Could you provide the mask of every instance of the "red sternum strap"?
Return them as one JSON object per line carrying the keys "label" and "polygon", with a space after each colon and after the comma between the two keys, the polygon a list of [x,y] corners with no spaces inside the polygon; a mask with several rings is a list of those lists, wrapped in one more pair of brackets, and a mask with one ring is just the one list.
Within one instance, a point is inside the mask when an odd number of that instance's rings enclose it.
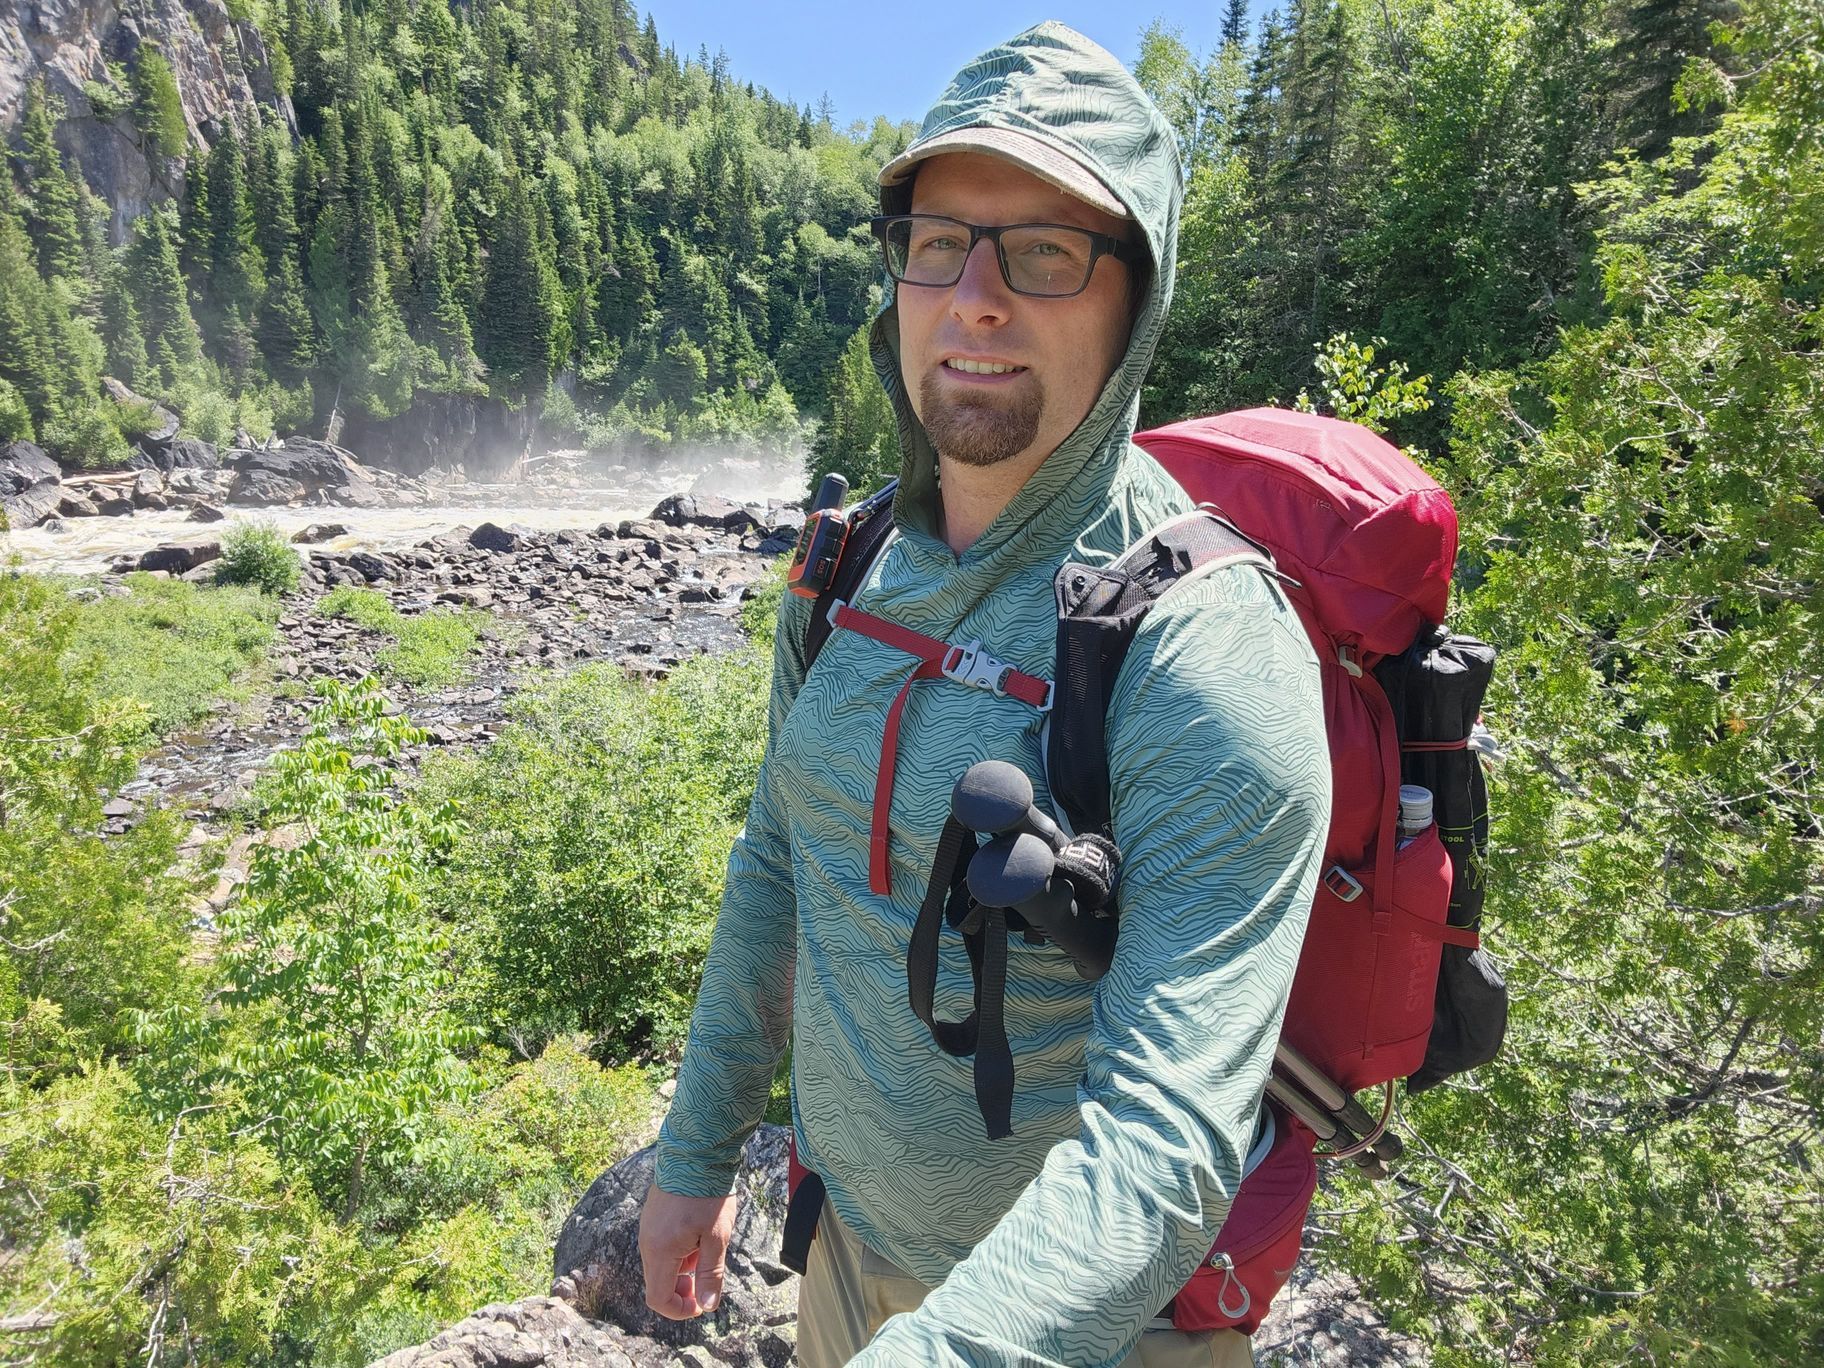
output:
{"label": "red sternum strap", "polygon": [[914,682],[943,678],[1014,698],[1044,712],[1051,706],[1051,683],[1000,662],[982,650],[979,642],[956,646],[854,608],[838,600],[830,617],[836,629],[854,631],[919,659],[919,665],[901,686],[887,714],[870,828],[869,885],[872,892],[886,896],[891,890],[888,856],[888,825],[900,725],[906,699]]}

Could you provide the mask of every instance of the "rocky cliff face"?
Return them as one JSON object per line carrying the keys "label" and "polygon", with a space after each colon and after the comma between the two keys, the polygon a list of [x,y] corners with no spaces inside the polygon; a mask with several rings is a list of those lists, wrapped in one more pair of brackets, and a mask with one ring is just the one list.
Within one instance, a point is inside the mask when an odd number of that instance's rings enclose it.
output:
{"label": "rocky cliff face", "polygon": [[66,114],[55,130],[61,152],[111,210],[110,239],[118,245],[131,222],[149,206],[173,195],[182,184],[185,161],[165,158],[147,144],[129,113],[97,106],[94,87],[103,87],[125,110],[132,95],[116,77],[131,66],[141,44],[152,43],[172,66],[193,145],[211,146],[232,115],[247,116],[256,104],[273,108],[296,133],[295,115],[288,97],[275,88],[268,49],[253,24],[233,19],[220,0],[0,0],[0,131],[10,142],[19,123],[29,82],[43,75],[48,91],[62,100]]}

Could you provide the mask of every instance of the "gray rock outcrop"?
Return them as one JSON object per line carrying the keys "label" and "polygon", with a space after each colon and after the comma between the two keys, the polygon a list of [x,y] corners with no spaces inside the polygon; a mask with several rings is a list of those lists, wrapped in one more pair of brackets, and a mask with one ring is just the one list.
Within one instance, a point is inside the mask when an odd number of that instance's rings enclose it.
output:
{"label": "gray rock outcrop", "polygon": [[17,529],[29,528],[58,513],[64,494],[60,486],[61,472],[56,462],[33,442],[15,441],[0,449],[0,511],[8,526]]}
{"label": "gray rock outcrop", "polygon": [[424,1344],[397,1351],[376,1362],[371,1368],[632,1368],[636,1362],[623,1347],[624,1337],[584,1317],[570,1302],[553,1296],[489,1305]]}
{"label": "gray rock outcrop", "polygon": [[797,1280],[778,1260],[787,1189],[790,1129],[763,1124],[745,1146],[737,1190],[740,1199],[734,1232],[728,1249],[723,1299],[713,1315],[693,1321],[667,1321],[647,1309],[638,1248],[639,1211],[654,1173],[654,1152],[649,1146],[603,1173],[578,1202],[556,1242],[554,1295],[566,1297],[588,1316],[612,1323],[644,1342],[634,1358],[639,1368],[662,1368],[687,1346],[705,1345],[716,1363],[738,1368],[784,1368],[794,1356]]}
{"label": "gray rock outcrop", "polygon": [[[266,45],[254,23],[232,19],[222,0],[5,0],[0,5],[0,131],[10,136],[21,117],[27,86],[41,75],[51,95],[61,100],[65,113],[54,134],[62,153],[110,209],[109,238],[116,245],[125,239],[129,224],[149,207],[182,191],[185,161],[166,158],[150,146],[132,117],[130,93],[115,82],[109,63],[131,70],[142,44],[153,44],[171,64],[192,146],[207,152],[231,118],[244,122],[258,117],[255,104],[274,110],[295,137],[298,127],[289,97],[276,88]],[[85,82],[105,90],[107,99],[99,108]]]}
{"label": "gray rock outcrop", "polygon": [[315,503],[362,508],[395,507],[423,503],[429,494],[420,482],[363,465],[352,453],[332,443],[294,435],[277,444],[233,449],[225,460],[236,476],[229,498],[240,504]]}

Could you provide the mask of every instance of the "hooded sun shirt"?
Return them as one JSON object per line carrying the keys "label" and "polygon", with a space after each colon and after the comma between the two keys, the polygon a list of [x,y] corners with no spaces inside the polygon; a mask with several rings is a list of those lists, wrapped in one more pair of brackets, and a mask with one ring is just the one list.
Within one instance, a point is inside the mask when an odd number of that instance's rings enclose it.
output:
{"label": "hooded sun shirt", "polygon": [[[776,640],[769,741],[746,826],[730,857],[727,886],[658,1158],[658,1185],[681,1196],[730,1193],[742,1144],[762,1115],[776,1063],[791,1039],[794,1122],[800,1158],[825,1179],[831,1206],[868,1247],[935,1290],[916,1312],[892,1319],[856,1363],[1116,1365],[1209,1250],[1242,1174],[1303,933],[1328,820],[1329,775],[1317,662],[1293,610],[1268,578],[1244,566],[1179,585],[1146,618],[1110,698],[1107,739],[1114,837],[1124,856],[1119,940],[1111,971],[1087,984],[1057,947],[1011,938],[1004,1018],[1016,1069],[1011,1138],[986,1139],[969,1060],[944,1055],[907,1003],[906,953],[956,779],[974,762],[999,758],[1022,767],[1047,811],[1042,714],[1025,703],[941,678],[913,685],[903,708],[890,810],[888,894],[869,891],[869,831],[888,709],[916,662],[888,644],[837,630],[807,674],[802,647],[810,601],[787,595]],[[900,379],[897,312],[891,295],[871,330],[874,361],[897,414],[902,454],[897,537],[855,597],[856,607],[943,641],[971,643],[1041,679],[1055,675],[1054,573],[1065,560],[1106,565],[1148,528],[1192,506],[1184,492],[1132,442],[1141,386],[1169,307],[1182,183],[1172,130],[1127,71],[1107,52],[1063,25],[1047,22],[976,59],[953,80],[910,148],[959,129],[1016,129],[1094,173],[1135,219],[1155,265],[1125,353],[1090,412],[960,558],[938,536],[938,460]],[[961,937],[943,933],[936,1010],[952,1021],[968,1014],[973,980]],[[905,212],[909,191],[883,189],[883,211]]]}

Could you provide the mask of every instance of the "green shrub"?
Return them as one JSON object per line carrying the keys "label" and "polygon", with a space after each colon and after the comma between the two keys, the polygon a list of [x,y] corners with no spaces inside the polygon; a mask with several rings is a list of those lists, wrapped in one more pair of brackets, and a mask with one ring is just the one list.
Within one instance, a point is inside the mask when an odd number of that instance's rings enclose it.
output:
{"label": "green shrub", "polygon": [[34,441],[35,435],[28,407],[23,397],[10,381],[0,377],[0,444],[17,440]]}
{"label": "green shrub", "polygon": [[480,756],[439,758],[424,780],[426,795],[454,798],[464,814],[432,900],[456,928],[462,994],[470,1017],[491,1027],[497,1038],[537,1043],[571,1031],[588,1031],[609,1058],[673,1043],[683,1034],[722,887],[728,849],[743,817],[764,742],[766,665],[758,653],[745,650],[725,657],[691,659],[661,685],[638,685],[613,666],[593,666],[542,681],[515,701],[512,724]]}
{"label": "green shrub", "polygon": [[492,621],[491,614],[476,610],[451,611],[439,610],[415,616],[401,615],[381,592],[343,585],[318,599],[315,610],[322,616],[343,618],[365,628],[386,634],[395,640],[377,654],[376,665],[384,675],[422,688],[453,683],[464,675],[464,659],[478,646],[482,633]]}
{"label": "green shrub", "polygon": [[217,699],[243,697],[276,636],[277,602],[246,586],[211,587],[132,574],[125,577],[126,595],[102,597],[76,605],[72,650],[92,673],[97,696],[131,698],[144,707],[152,731],[164,735],[207,716]]}
{"label": "green shrub", "polygon": [[278,527],[266,522],[235,522],[224,533],[216,574],[218,584],[252,586],[266,593],[280,595],[296,591],[301,577],[301,562],[297,552]]}
{"label": "green shrub", "polygon": [[244,894],[223,913],[221,962],[230,986],[223,1000],[240,1009],[253,1028],[241,1030],[223,1065],[254,1122],[274,1118],[273,1142],[282,1157],[305,1173],[324,1202],[339,1204],[345,1220],[358,1209],[367,1175],[407,1159],[433,1110],[472,1086],[457,1053],[474,1040],[469,1028],[444,1010],[449,970],[443,931],[424,913],[420,888],[423,872],[446,837],[448,814],[443,808],[397,802],[395,757],[425,734],[384,710],[385,700],[369,678],[351,686],[319,680],[320,703],[300,744],[275,756],[268,791],[270,821],[291,825],[298,838],[255,845]]}
{"label": "green shrub", "polygon": [[47,452],[64,465],[88,469],[99,469],[123,465],[130,453],[113,411],[112,401],[98,402],[80,408],[70,415],[53,419],[44,425],[41,443]]}
{"label": "green shrub", "polygon": [[202,1104],[173,1120],[153,1119],[124,1071],[108,1063],[35,1090],[0,1074],[0,1165],[9,1257],[0,1263],[0,1306],[41,1313],[49,1323],[43,1330],[9,1325],[8,1361],[90,1365],[140,1363],[169,1368],[185,1363],[244,1364],[301,1360],[271,1357],[274,1343],[309,1341],[330,1349],[345,1308],[372,1293],[378,1269],[351,1231],[338,1229],[256,1133],[235,1125],[223,1108]]}
{"label": "green shrub", "polygon": [[101,802],[133,775],[147,736],[143,708],[98,688],[94,658],[76,647],[77,616],[61,585],[25,574],[0,575],[0,797],[0,1024],[7,1025],[0,1046],[9,1068],[69,1067],[79,1055],[123,1043],[127,1007],[164,1004],[186,981],[188,881],[172,873],[180,833],[171,814],[149,809],[126,836],[102,838]]}

